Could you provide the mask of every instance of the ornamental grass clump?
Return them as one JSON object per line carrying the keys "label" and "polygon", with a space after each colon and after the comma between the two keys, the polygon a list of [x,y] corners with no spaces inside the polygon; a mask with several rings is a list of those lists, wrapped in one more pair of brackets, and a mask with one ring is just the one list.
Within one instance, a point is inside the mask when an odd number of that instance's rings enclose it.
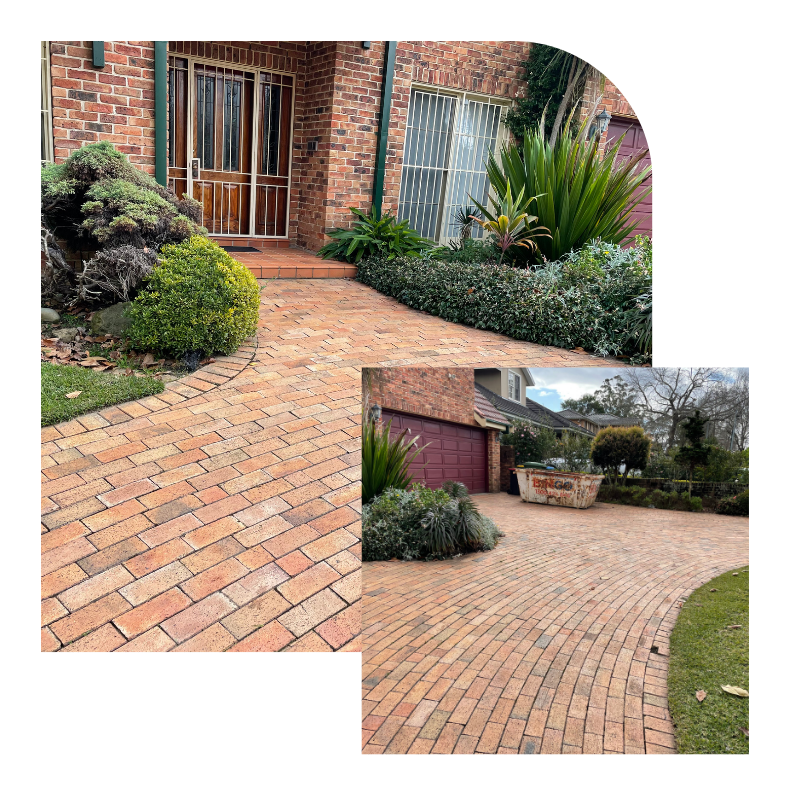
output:
{"label": "ornamental grass clump", "polygon": [[162,248],[160,260],[145,281],[145,288],[137,295],[128,312],[132,322],[128,332],[129,343],[138,350],[149,351],[173,357],[181,357],[191,353],[210,355],[215,353],[232,354],[248,336],[256,332],[260,299],[258,285],[251,272],[211,240],[199,235],[181,243]]}

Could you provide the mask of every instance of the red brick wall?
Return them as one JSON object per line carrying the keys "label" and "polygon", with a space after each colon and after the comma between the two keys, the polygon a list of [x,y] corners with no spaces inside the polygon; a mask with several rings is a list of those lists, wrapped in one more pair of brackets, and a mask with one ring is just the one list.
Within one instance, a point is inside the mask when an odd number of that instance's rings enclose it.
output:
{"label": "red brick wall", "polygon": [[488,492],[497,492],[501,491],[501,458],[499,438],[499,431],[490,429],[487,432],[488,469],[487,474],[487,488]]}
{"label": "red brick wall", "polygon": [[386,408],[467,425],[475,425],[474,416],[474,370],[465,368],[445,368],[393,367],[391,368],[371,369],[372,381],[370,402]]}
{"label": "red brick wall", "polygon": [[54,41],[50,43],[53,116],[54,157],[56,162],[61,162],[85,143],[102,140],[110,141],[136,165],[152,174],[155,168],[154,121],[154,42],[105,42],[105,67],[97,70],[92,64],[92,42]]}
{"label": "red brick wall", "polygon": [[[603,93],[594,115],[601,113],[604,110],[613,115],[633,118],[637,118],[635,111],[616,85],[606,78]],[[581,102],[580,117],[582,121],[593,109],[598,96],[600,87],[597,80],[587,80],[583,97]],[[602,134],[600,141],[601,151],[606,145],[607,131]]]}

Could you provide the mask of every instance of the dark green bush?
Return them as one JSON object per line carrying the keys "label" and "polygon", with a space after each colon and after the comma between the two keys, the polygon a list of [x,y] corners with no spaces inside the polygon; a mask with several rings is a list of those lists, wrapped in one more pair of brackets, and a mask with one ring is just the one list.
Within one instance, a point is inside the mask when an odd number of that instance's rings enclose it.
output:
{"label": "dark green bush", "polygon": [[691,497],[686,493],[680,493],[676,491],[668,493],[658,489],[651,490],[640,486],[618,486],[610,485],[603,483],[600,488],[597,499],[602,502],[606,502],[669,510],[701,512],[703,508],[702,497]]}
{"label": "dark green bush", "polygon": [[448,557],[458,553],[492,549],[501,535],[492,521],[478,512],[462,484],[448,486],[453,495],[444,489],[432,490],[414,483],[409,491],[389,488],[372,502],[364,506],[362,521],[363,541],[363,561],[398,559],[432,559]]}
{"label": "dark green bush", "polygon": [[720,514],[739,516],[749,516],[749,490],[745,490],[734,496],[723,498],[719,501],[716,511]]}
{"label": "dark green bush", "polygon": [[410,227],[407,220],[398,223],[392,214],[387,213],[379,218],[373,205],[369,216],[355,208],[349,209],[358,219],[351,229],[338,228],[327,231],[327,235],[333,240],[322,247],[317,254],[324,259],[333,258],[338,260],[358,264],[364,256],[379,255],[389,261],[401,256],[412,256],[431,249],[434,245],[430,240],[425,239]]}
{"label": "dark green bush", "polygon": [[134,300],[129,311],[132,322],[128,332],[129,341],[136,349],[176,356],[199,351],[205,354],[234,352],[245,339],[256,331],[260,298],[258,284],[250,271],[212,241],[200,236],[195,236],[185,242],[163,247],[161,260],[145,281],[145,287]]}
{"label": "dark green bush", "polygon": [[652,270],[644,255],[635,248],[624,252],[616,246],[592,243],[585,248],[591,252],[539,270],[531,270],[477,263],[469,264],[452,263],[432,257],[386,259],[380,256],[367,257],[358,264],[357,279],[363,283],[416,309],[422,310],[450,321],[504,334],[513,338],[570,349],[578,347],[603,355],[634,354],[636,350],[633,341],[635,330],[629,312],[636,307],[636,299],[651,287]]}

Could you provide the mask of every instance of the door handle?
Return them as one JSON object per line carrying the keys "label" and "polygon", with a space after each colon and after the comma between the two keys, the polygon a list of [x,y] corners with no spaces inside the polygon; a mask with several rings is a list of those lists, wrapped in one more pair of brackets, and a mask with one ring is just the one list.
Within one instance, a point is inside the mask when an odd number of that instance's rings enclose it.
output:
{"label": "door handle", "polygon": [[191,165],[192,179],[199,179],[200,163],[200,158],[191,158]]}

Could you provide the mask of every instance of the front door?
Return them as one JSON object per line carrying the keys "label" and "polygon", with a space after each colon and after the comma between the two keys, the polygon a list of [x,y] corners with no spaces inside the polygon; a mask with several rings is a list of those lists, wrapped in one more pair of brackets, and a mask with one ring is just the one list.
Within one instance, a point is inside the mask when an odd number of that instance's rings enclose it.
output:
{"label": "front door", "polygon": [[287,235],[292,132],[293,76],[263,71],[242,69],[172,56],[170,64],[169,186],[179,194],[187,192],[202,204],[203,224],[211,234],[230,236],[259,236],[284,239]]}

